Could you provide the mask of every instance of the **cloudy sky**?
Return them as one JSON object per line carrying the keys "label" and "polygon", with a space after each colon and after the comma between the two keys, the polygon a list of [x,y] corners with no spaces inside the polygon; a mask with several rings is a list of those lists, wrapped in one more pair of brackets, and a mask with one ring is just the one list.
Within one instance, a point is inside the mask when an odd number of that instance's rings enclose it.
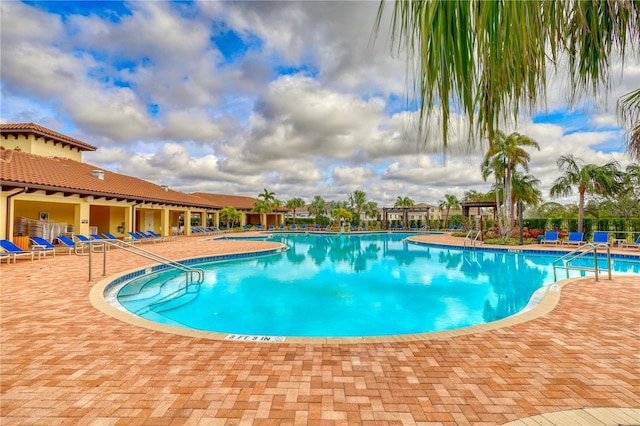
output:
{"label": "cloudy sky", "polygon": [[[1,122],[34,122],[99,147],[96,152],[85,154],[84,161],[115,172],[131,175],[186,192],[200,191],[255,196],[267,188],[283,201],[299,196],[309,203],[316,194],[328,200],[346,200],[350,192],[361,189],[382,206],[392,206],[397,196],[409,196],[416,202],[438,203],[447,193],[462,197],[466,190],[488,191],[491,184],[483,181],[479,168],[483,141],[475,153],[454,143],[444,156],[436,135],[420,145],[415,138],[413,112],[406,107],[406,59],[392,54],[387,37],[388,19],[377,38],[372,36],[378,1],[275,2],[153,1],[108,2],[1,1]],[[624,168],[630,161],[624,154],[621,131],[615,116],[615,98],[640,86],[640,60],[635,57],[613,67],[614,85],[609,98],[586,102],[571,111],[567,106],[562,72],[551,81],[546,107],[531,117],[522,116],[517,126],[504,128],[507,133],[517,130],[538,141],[542,150],[531,152],[530,172],[540,180],[545,201],[550,201],[548,190],[559,173],[555,162],[560,155],[572,153],[590,163],[602,164],[616,158]]]}

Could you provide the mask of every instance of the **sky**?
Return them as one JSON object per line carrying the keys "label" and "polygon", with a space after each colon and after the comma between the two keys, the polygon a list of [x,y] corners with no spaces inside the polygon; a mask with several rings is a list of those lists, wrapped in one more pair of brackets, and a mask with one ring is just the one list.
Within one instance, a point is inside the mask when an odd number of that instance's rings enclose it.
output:
{"label": "sky", "polygon": [[[443,153],[437,131],[421,142],[415,136],[415,109],[408,107],[407,59],[389,46],[389,18],[385,15],[377,37],[373,32],[378,6],[378,1],[239,2],[191,1],[176,2],[154,1],[1,1],[0,114],[1,123],[33,122],[98,147],[97,151],[83,154],[83,161],[105,169],[143,179],[184,192],[209,192],[257,197],[266,188],[284,202],[297,196],[309,203],[318,194],[328,201],[346,201],[353,191],[362,190],[381,207],[391,207],[399,196],[435,205],[448,194],[462,198],[465,191],[488,192],[492,183],[483,181],[479,167],[487,141],[477,141],[471,150],[457,131],[449,150]],[[631,162],[624,152],[623,133],[614,114],[616,98],[640,86],[640,61],[637,54],[612,65],[612,89],[608,96],[593,100],[586,99],[570,110],[562,70],[549,81],[546,105],[502,129],[507,133],[518,131],[539,142],[541,150],[531,150],[530,173],[540,180],[544,201],[575,202],[577,195],[551,200],[549,189],[560,174],[556,162],[561,155],[572,154],[588,163],[603,164],[614,158],[623,168]]]}

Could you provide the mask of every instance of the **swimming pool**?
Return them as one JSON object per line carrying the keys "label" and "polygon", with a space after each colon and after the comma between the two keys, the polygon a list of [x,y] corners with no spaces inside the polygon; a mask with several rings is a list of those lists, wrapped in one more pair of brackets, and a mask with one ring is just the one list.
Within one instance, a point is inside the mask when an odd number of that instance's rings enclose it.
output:
{"label": "swimming pool", "polygon": [[[250,335],[323,337],[382,336],[447,330],[494,321],[515,314],[524,308],[535,291],[553,280],[552,262],[558,255],[534,255],[491,250],[474,250],[413,244],[405,241],[407,234],[377,234],[326,235],[322,234],[275,234],[270,239],[287,245],[290,249],[281,253],[206,264],[206,277],[203,284],[186,286],[183,274],[171,271],[149,274],[126,283],[117,289],[117,301],[130,312],[158,323],[201,330]],[[615,259],[615,271],[640,273],[640,263]]]}

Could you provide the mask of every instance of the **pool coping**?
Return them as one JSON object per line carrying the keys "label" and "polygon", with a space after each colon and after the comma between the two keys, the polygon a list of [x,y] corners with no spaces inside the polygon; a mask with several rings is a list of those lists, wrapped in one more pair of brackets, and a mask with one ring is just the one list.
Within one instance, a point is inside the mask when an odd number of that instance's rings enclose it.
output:
{"label": "pool coping", "polygon": [[[543,286],[533,294],[528,304],[522,311],[503,319],[482,324],[442,331],[409,334],[374,336],[342,337],[264,336],[245,335],[233,333],[197,330],[157,323],[135,315],[123,308],[119,309],[106,300],[105,293],[112,287],[141,274],[150,269],[137,267],[102,279],[91,288],[89,295],[90,303],[98,310],[123,322],[156,331],[190,337],[214,340],[227,340],[252,342],[296,344],[344,344],[404,342],[446,339],[454,337],[485,332],[512,326],[539,318],[552,311],[559,302],[562,288],[571,283],[585,280],[592,281],[594,277],[575,277],[562,280]],[[222,255],[194,257],[180,260],[177,262],[194,263],[204,258],[219,261],[280,251],[284,248],[271,248],[249,252],[231,253]],[[435,244],[459,249],[460,246]],[[156,266],[154,270],[164,269]]]}

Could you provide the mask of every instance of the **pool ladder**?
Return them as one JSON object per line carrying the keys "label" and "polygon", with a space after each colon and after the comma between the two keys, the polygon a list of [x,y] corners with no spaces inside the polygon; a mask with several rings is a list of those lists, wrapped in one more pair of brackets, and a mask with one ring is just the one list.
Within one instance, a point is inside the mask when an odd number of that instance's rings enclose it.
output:
{"label": "pool ladder", "polygon": [[[593,272],[595,273],[595,280],[599,282],[599,273],[601,269],[598,265],[598,249],[602,248],[606,249],[606,269],[608,273],[608,279],[611,280],[611,259],[610,248],[608,244],[600,243],[601,244],[587,243],[560,257],[553,262],[554,277],[554,281],[557,281],[557,269],[566,269],[566,278],[569,278],[569,270],[575,270]],[[585,256],[593,254],[594,267],[571,265],[572,262]]]}
{"label": "pool ladder", "polygon": [[89,260],[89,264],[88,281],[92,281],[92,253],[103,252],[103,276],[106,276],[107,260],[107,253],[110,246],[116,247],[120,249],[166,266],[170,268],[177,269],[185,272],[187,286],[191,284],[200,284],[204,279],[204,269],[190,267],[137,246],[131,243],[124,241],[92,240],[85,243],[85,245],[89,245],[89,250],[86,254],[78,252],[78,246],[74,250],[76,255],[84,256],[88,256]]}
{"label": "pool ladder", "polygon": [[476,243],[481,235],[481,231],[471,230],[469,230],[464,240],[463,245],[463,249],[466,249],[467,245],[468,241],[470,245],[473,249],[474,248],[476,247]]}

